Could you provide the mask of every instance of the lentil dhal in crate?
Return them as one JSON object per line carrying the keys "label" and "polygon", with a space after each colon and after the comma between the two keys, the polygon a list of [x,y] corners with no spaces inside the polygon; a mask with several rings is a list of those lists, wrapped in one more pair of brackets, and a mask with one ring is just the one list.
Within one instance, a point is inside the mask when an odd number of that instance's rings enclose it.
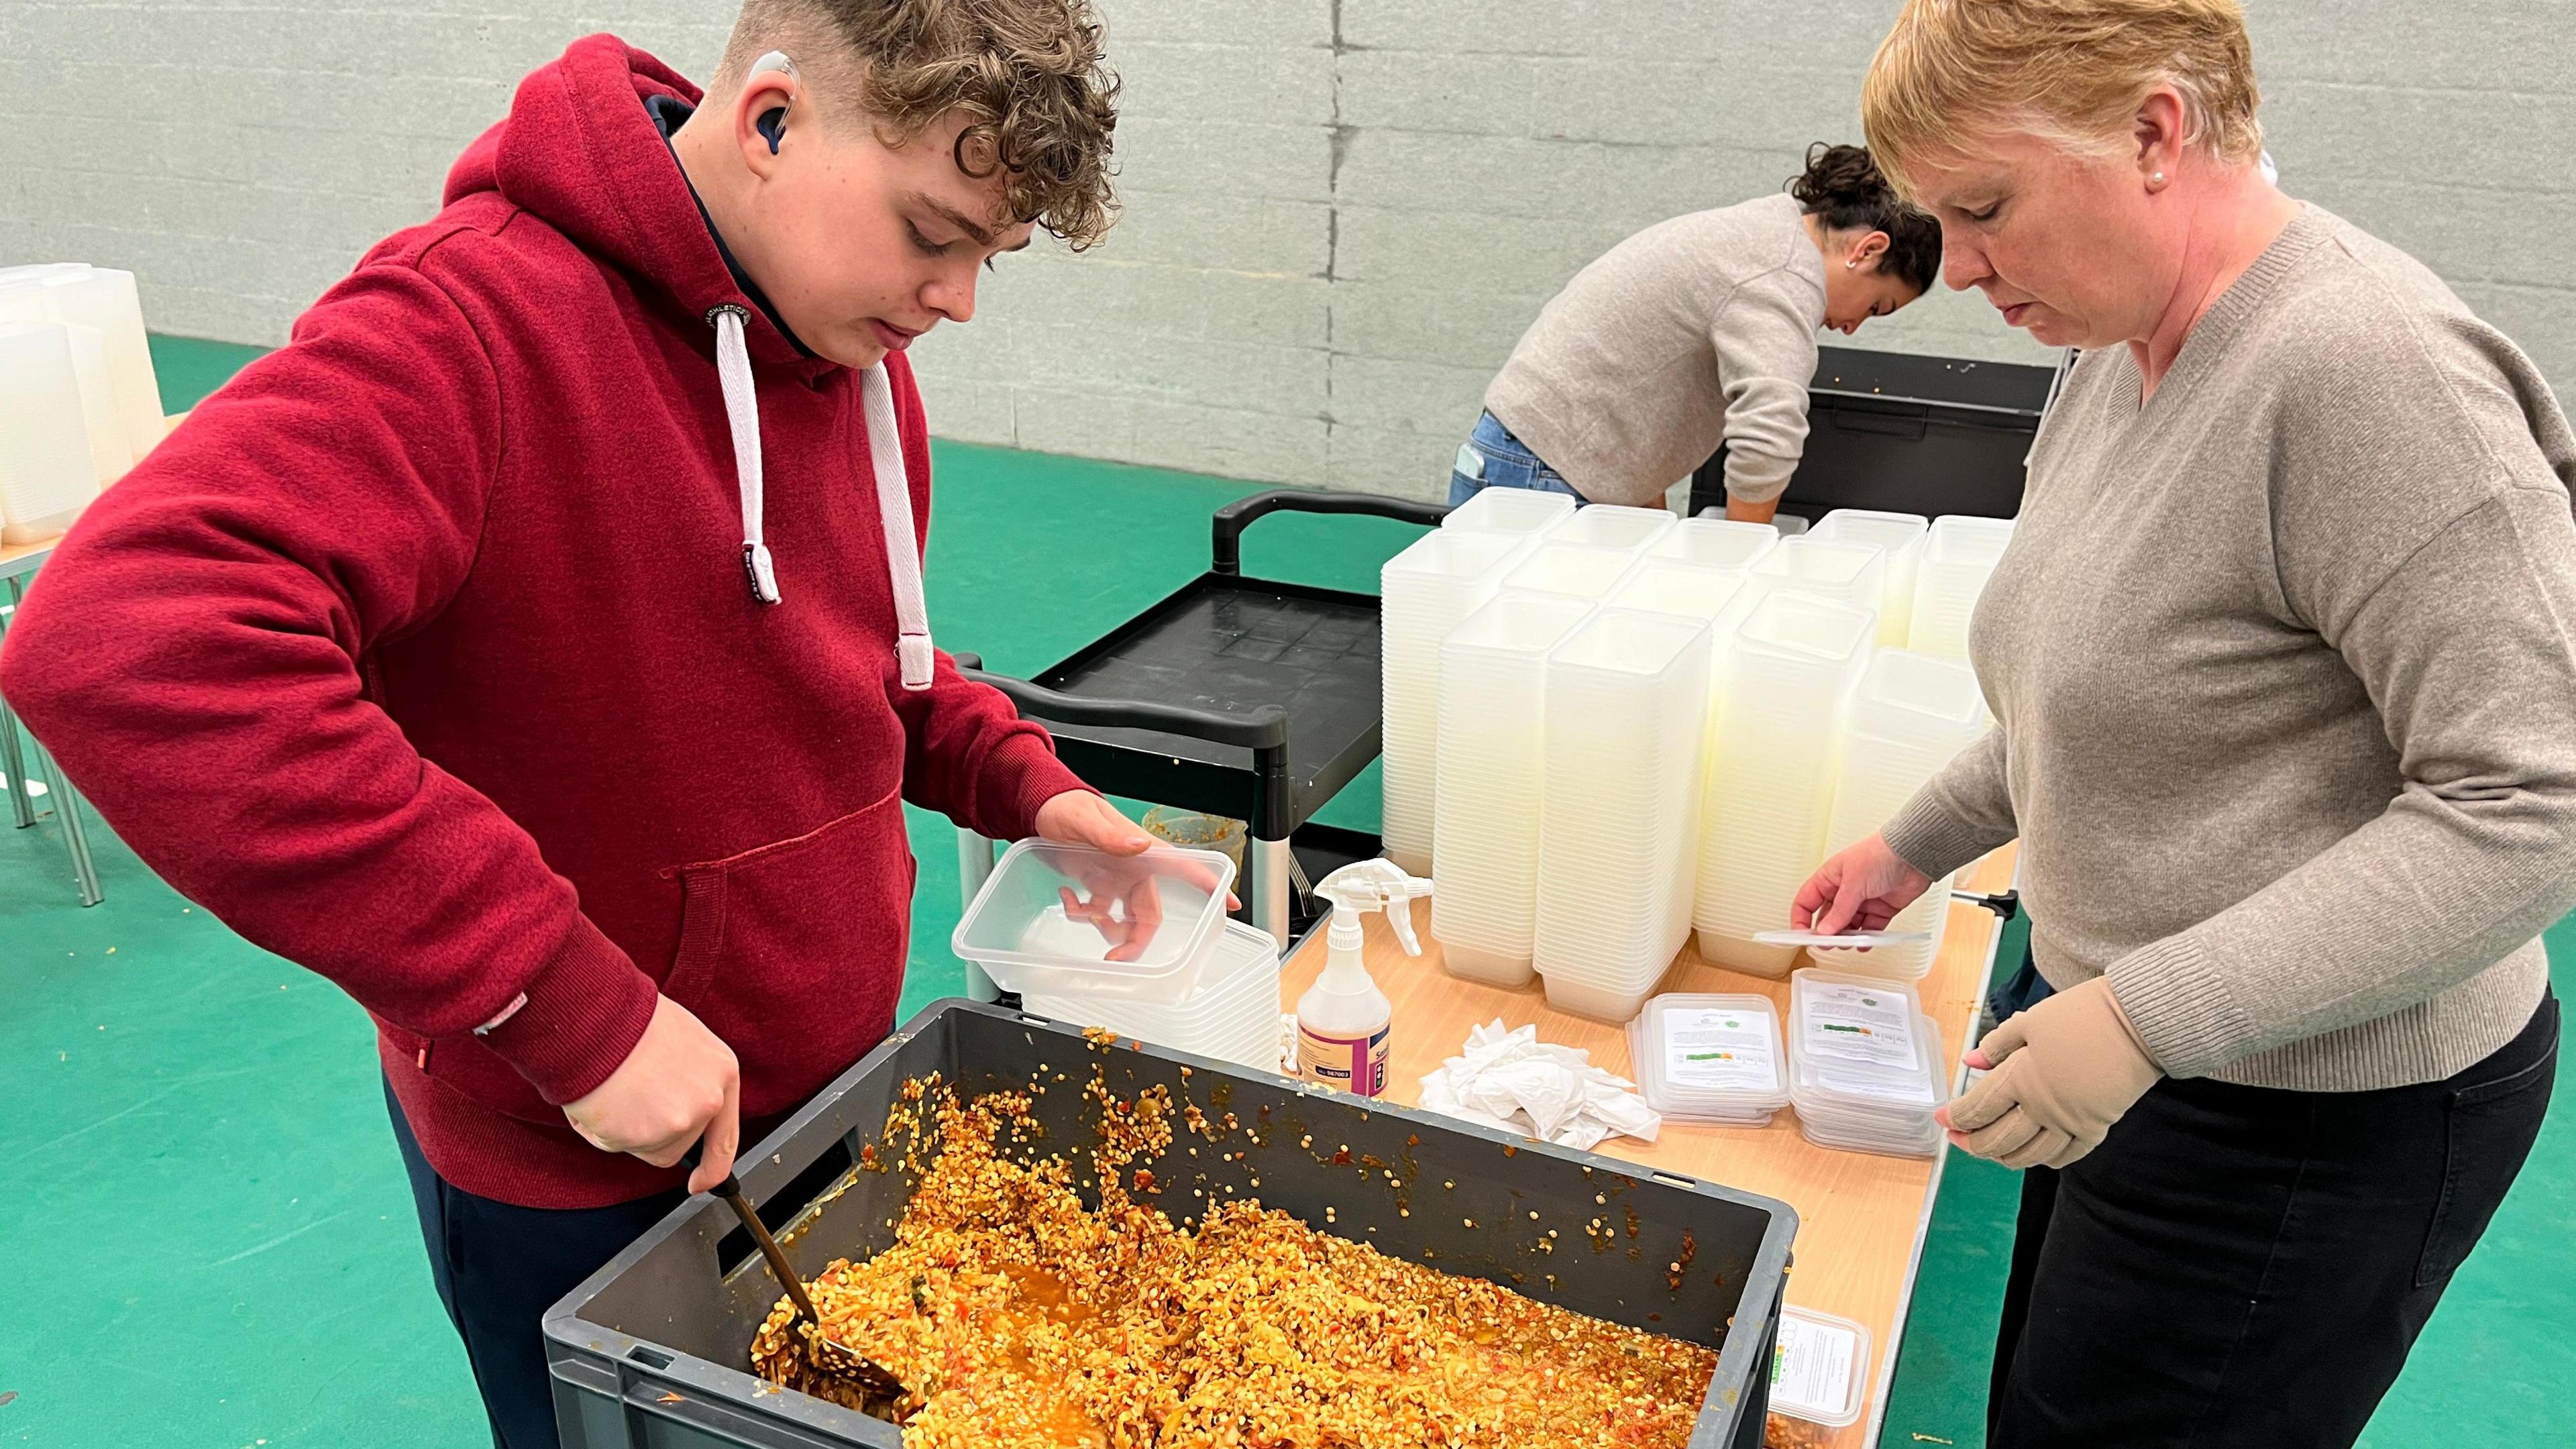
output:
{"label": "lentil dhal in crate", "polygon": [[[1159,1155],[1137,1159],[1150,1204],[1188,1228],[1211,1202],[1256,1198],[1319,1231],[1399,1259],[1509,1287],[1533,1300],[1716,1350],[1716,1367],[1686,1441],[1694,1449],[1754,1449],[1763,1438],[1769,1358],[1796,1215],[1777,1201],[1135,1043],[1089,1041],[1073,1027],[955,999],[927,1008],[743,1158],[737,1172],[809,1280],[838,1258],[861,1263],[890,1246],[918,1179],[881,1136],[907,1084],[935,1079],[966,1099],[1048,1085],[1030,1100],[1029,1154],[1089,1159],[1105,1099],[1128,1104],[1162,1088],[1176,1115],[1196,1106],[1220,1136],[1181,1129]],[[749,1348],[781,1289],[721,1202],[693,1197],[555,1306],[544,1325],[559,1423],[566,1449],[699,1449],[703,1446],[901,1446],[902,1430],[754,1376]]]}

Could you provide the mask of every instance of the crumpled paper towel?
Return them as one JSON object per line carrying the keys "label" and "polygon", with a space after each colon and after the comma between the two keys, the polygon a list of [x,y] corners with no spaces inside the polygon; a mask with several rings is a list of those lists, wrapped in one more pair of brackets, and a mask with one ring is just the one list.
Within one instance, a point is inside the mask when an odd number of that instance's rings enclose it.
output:
{"label": "crumpled paper towel", "polygon": [[1539,1042],[1535,1025],[1506,1030],[1500,1018],[1472,1029],[1461,1054],[1447,1059],[1443,1067],[1420,1079],[1421,1107],[1584,1151],[1615,1132],[1652,1142],[1659,1132],[1660,1116],[1634,1091],[1634,1083],[1588,1063],[1588,1051]]}

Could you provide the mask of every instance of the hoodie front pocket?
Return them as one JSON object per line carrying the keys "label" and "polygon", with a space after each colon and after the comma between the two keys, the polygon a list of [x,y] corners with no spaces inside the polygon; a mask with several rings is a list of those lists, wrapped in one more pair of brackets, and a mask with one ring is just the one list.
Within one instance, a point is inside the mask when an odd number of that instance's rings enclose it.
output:
{"label": "hoodie front pocket", "polygon": [[661,992],[692,1012],[733,1049],[742,1065],[744,1114],[761,1115],[790,1108],[884,1037],[892,1026],[908,953],[910,901],[916,875],[898,791],[806,833],[721,860],[679,867],[683,911],[679,944]]}

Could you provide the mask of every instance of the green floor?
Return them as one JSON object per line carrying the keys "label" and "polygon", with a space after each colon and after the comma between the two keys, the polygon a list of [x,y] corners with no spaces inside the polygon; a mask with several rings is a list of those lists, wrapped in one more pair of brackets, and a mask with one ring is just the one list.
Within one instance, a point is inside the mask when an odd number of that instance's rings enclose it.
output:
{"label": "green floor", "polygon": [[[108,903],[80,910],[54,828],[0,835],[0,1161],[11,1163],[0,1223],[0,1441],[72,1449],[114,1446],[471,1446],[488,1442],[461,1355],[435,1303],[384,1118],[365,1018],[328,984],[252,948],[165,888],[115,841],[97,832]],[[1059,458],[943,445],[931,586],[942,642],[1015,670],[1049,663],[1203,567],[1208,511],[1247,485]],[[2550,1388],[2576,1382],[2576,1109],[2562,1101],[2532,1166],[2453,1289],[2365,1445],[2517,1446],[2561,1437]],[[2013,1208],[2013,1175],[1954,1155],[1931,1231],[1884,1443],[1979,1445],[1983,1381]],[[1362,588],[1409,530],[1370,522],[1274,518],[1249,536],[1248,569]],[[915,814],[913,839],[922,863],[907,1006],[956,991],[961,974],[944,947],[957,902],[952,836],[943,822]],[[250,355],[247,349],[155,339],[168,405],[182,408]],[[1374,781],[1363,779],[1337,811],[1342,824],[1372,825]],[[2576,934],[2556,955],[2576,973]]]}

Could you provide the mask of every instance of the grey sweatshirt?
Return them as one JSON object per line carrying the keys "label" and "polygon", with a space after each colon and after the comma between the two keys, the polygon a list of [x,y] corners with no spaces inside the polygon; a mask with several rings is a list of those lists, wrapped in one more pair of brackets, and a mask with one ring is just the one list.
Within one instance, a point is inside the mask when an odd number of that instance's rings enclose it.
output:
{"label": "grey sweatshirt", "polygon": [[1779,194],[1670,220],[1637,233],[1585,267],[1543,308],[1485,394],[1485,408],[1591,502],[1659,506],[1665,491],[1728,443],[1725,485],[1730,496],[1758,503],[1777,498],[1797,465],[1807,432],[1807,386],[1815,370],[1825,305],[1823,265],[1794,198]]}
{"label": "grey sweatshirt", "polygon": [[2576,440],[2545,383],[2522,353],[2409,256],[2310,206],[2200,320],[2149,402],[2126,347],[2085,354],[2037,442],[2021,522],[1975,613],[1970,651],[1999,726],[1927,786],[1884,832],[1899,856],[1935,877],[2018,834],[2038,969],[2061,989],[2105,973],[2149,1051],[2169,1074],[2303,1090],[2366,1090],[2442,1079],[2494,1052],[2526,1025],[2548,982],[2539,932],[2576,903]]}

